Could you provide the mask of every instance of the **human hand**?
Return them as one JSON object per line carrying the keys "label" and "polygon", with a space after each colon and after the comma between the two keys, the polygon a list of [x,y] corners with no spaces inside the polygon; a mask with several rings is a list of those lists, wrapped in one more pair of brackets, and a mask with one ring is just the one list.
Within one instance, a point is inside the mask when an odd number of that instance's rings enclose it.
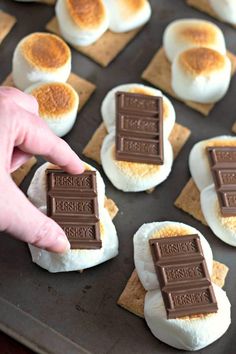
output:
{"label": "human hand", "polygon": [[78,156],[72,150],[66,142],[52,133],[44,121],[38,115],[38,105],[36,99],[32,96],[26,94],[14,88],[2,87],[0,90],[0,230],[5,231],[11,234],[16,238],[47,250],[60,253],[68,250],[70,247],[68,240],[63,231],[58,224],[46,216],[33,206],[23,193],[15,184],[12,180],[10,174],[24,163],[33,155],[42,155],[49,161],[59,166],[64,170],[73,174],[82,173],[84,169],[83,165]]}

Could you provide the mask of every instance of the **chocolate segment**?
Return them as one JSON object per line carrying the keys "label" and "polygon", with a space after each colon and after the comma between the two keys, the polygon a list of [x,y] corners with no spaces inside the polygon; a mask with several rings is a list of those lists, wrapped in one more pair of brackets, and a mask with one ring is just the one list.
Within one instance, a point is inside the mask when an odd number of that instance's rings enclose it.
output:
{"label": "chocolate segment", "polygon": [[236,147],[208,147],[207,150],[208,157],[212,174],[220,206],[221,213],[223,217],[236,216]]}
{"label": "chocolate segment", "polygon": [[197,235],[189,235],[185,236],[181,236],[151,239],[149,240],[151,251],[165,306],[168,320],[170,319],[197,314],[209,313],[218,311],[217,305],[207,266],[202,249],[199,236]]}
{"label": "chocolate segment", "polygon": [[97,249],[102,247],[102,243],[100,239],[100,230],[98,204],[97,196],[96,173],[95,171],[86,171],[82,174],[78,175],[71,175],[60,170],[47,170],[47,214],[61,226],[69,240],[72,249]]}
{"label": "chocolate segment", "polygon": [[123,92],[118,92],[116,95],[116,159],[126,161],[153,164],[163,164],[163,106],[162,97],[153,96]]}

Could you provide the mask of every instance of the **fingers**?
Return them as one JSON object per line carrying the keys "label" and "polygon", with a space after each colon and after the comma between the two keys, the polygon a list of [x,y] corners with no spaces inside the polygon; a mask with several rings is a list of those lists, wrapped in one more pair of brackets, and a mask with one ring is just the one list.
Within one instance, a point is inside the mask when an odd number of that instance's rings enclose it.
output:
{"label": "fingers", "polygon": [[56,136],[48,127],[44,120],[38,117],[39,116],[23,109],[8,97],[1,101],[1,108],[4,115],[3,124],[0,131],[0,143],[2,155],[5,159],[5,165],[8,170],[10,170],[11,163],[11,156],[9,156],[9,150],[12,154],[13,146],[18,147],[19,150],[31,155],[41,155],[51,162],[61,167],[66,171],[73,174],[82,173],[84,170],[84,165],[76,154],[65,141]]}
{"label": "fingers", "polygon": [[24,138],[21,143],[18,147],[23,151],[32,154],[40,155],[45,157],[49,161],[61,167],[66,171],[70,173],[78,174],[84,172],[84,166],[78,156],[69,146],[65,141],[54,135],[43,120],[38,121],[32,118],[30,113],[28,115],[27,124],[27,128],[25,132]]}
{"label": "fingers", "polygon": [[27,113],[27,119],[26,121],[27,125],[24,131],[24,135],[18,145],[18,148],[23,151],[30,154],[43,156],[49,161],[54,164],[58,165],[66,171],[73,174],[82,173],[84,170],[84,165],[77,155],[69,146],[66,142],[55,135],[51,131],[46,124],[42,119],[38,120],[32,118],[32,114]]}
{"label": "fingers", "polygon": [[0,87],[0,95],[4,95],[10,97],[14,102],[14,103],[18,105],[24,109],[32,113],[37,114],[38,114],[38,103],[36,99],[31,95],[25,93],[17,89],[16,88],[3,86],[4,87]]}
{"label": "fingers", "polygon": [[43,249],[54,252],[59,253],[68,251],[71,248],[69,242],[63,231],[59,226],[59,225],[39,211],[38,209],[34,207],[24,195],[17,187],[12,180],[8,177],[4,184],[4,196],[0,203],[4,207],[4,211],[0,217],[0,221],[1,229],[6,231],[21,240]]}
{"label": "fingers", "polygon": [[11,173],[17,169],[29,160],[32,156],[31,154],[26,154],[28,153],[23,152],[17,148],[15,148],[13,152],[12,159],[11,163],[10,172]]}

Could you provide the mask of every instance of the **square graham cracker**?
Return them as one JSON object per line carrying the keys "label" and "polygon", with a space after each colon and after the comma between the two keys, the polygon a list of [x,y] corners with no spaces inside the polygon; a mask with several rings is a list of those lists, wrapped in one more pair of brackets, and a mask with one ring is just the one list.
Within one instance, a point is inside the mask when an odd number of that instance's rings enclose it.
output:
{"label": "square graham cracker", "polygon": [[25,163],[15,171],[11,174],[11,176],[13,180],[16,184],[18,186],[22,183],[24,179],[28,174],[32,168],[37,162],[37,161],[35,157],[32,157]]}
{"label": "square graham cracker", "polygon": [[[146,292],[140,281],[136,270],[134,270],[117,302],[117,304],[125,309],[139,317],[144,318],[144,303]],[[211,278],[212,282],[222,288],[224,285],[225,281],[229,268],[225,265],[217,261],[213,261],[213,270]]]}
{"label": "square graham cracker", "polygon": [[207,223],[205,219],[201,210],[200,199],[200,193],[195,183],[191,177],[190,179],[187,183],[182,190],[180,194],[177,198],[174,204],[176,207],[184,211],[192,216],[199,221],[203,223],[201,224],[207,225]]}
{"label": "square graham cracker", "polygon": [[106,197],[105,196],[105,201],[104,205],[106,209],[107,209],[110,216],[112,220],[114,219],[117,214],[119,210],[117,206],[113,200]]}
{"label": "square graham cracker", "polygon": [[[101,164],[100,153],[102,144],[105,137],[108,134],[105,126],[103,122],[100,125],[94,133],[90,140],[83,150],[83,154],[87,157],[95,161],[99,164]],[[169,137],[169,141],[171,142],[173,148],[174,154],[174,158],[178,157],[177,156],[188,139],[191,133],[191,131],[187,128],[177,123],[175,123],[174,127]]]}
{"label": "square graham cracker", "polygon": [[[79,95],[79,105],[78,112],[81,110],[95,90],[96,86],[92,83],[84,79],[73,73],[71,73],[67,81],[67,83],[71,85]],[[6,78],[1,84],[1,86],[6,86],[15,87],[15,85],[13,79],[12,74],[9,74]]]}
{"label": "square graham cracker", "polygon": [[15,17],[4,12],[0,10],[0,45],[4,39],[8,34],[11,30],[13,26],[14,26],[16,22],[16,18]]}
{"label": "square graham cracker", "polygon": [[[214,107],[215,105],[214,103],[210,104],[203,104],[191,101],[187,101],[180,98],[175,94],[172,88],[171,83],[171,64],[167,58],[165,53],[164,48],[160,48],[154,56],[149,64],[142,74],[142,78],[148,82],[164,91],[168,94],[184,103],[188,106],[199,112],[205,116],[208,116],[210,112]],[[232,66],[232,76],[236,73],[236,56],[228,51],[227,54],[231,62]]]}
{"label": "square graham cracker", "polygon": [[[224,22],[215,12],[211,6],[208,0],[186,0],[187,5],[188,5],[202,12],[207,14],[212,17],[222,22]],[[235,24],[234,26],[233,24],[232,27],[236,28]]]}
{"label": "square graham cracker", "polygon": [[[143,27],[143,26],[136,29],[123,33],[115,33],[109,30],[108,30],[94,43],[90,45],[86,46],[73,46],[76,50],[85,55],[102,66],[103,67],[108,66],[129,43],[140,31]],[[46,29],[51,32],[60,36],[61,36],[59,26],[56,17],[55,17],[50,20],[46,26]]]}

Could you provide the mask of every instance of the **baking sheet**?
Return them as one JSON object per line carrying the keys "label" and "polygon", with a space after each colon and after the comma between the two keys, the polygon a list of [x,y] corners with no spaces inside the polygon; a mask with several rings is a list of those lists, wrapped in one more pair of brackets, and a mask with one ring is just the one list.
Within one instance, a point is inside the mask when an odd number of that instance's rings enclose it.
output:
{"label": "baking sheet", "polygon": [[[235,248],[228,246],[214,236],[210,229],[174,207],[173,202],[190,177],[187,164],[188,155],[192,145],[198,140],[221,134],[230,134],[232,124],[235,120],[235,101],[236,79],[233,79],[228,93],[222,102],[218,103],[208,118],[204,118],[198,113],[173,100],[177,115],[177,122],[189,127],[192,131],[192,135],[175,162],[171,176],[150,195],[143,193],[134,194],[117,191],[105,177],[107,195],[116,201],[121,211],[115,219],[120,241],[120,253],[118,257],[106,263],[81,273],[51,274],[35,265],[31,261],[29,252],[26,246],[2,233],[0,239],[0,296],[12,304],[15,311],[9,313],[7,319],[3,315],[4,305],[0,306],[0,323],[7,322],[8,333],[21,341],[24,336],[25,343],[39,352],[38,348],[43,341],[45,353],[58,353],[57,348],[52,344],[50,331],[39,331],[41,322],[59,333],[61,340],[66,337],[92,354],[128,354],[159,353],[166,354],[180,352],[156,340],[151,333],[143,320],[118,307],[116,303],[133,269],[133,253],[132,238],[135,231],[145,222],[161,220],[172,220],[185,222],[197,228],[206,236],[212,247],[215,259],[227,264],[230,268],[225,287],[232,305],[232,324],[225,336],[207,348],[201,350],[201,354],[235,353],[236,341],[236,299],[235,295],[236,283],[235,271],[236,267]],[[210,18],[186,6],[184,0],[151,0],[154,13],[151,21],[145,28],[108,68],[104,69],[73,50],[73,72],[97,84],[97,90],[89,102],[79,114],[75,127],[65,138],[79,154],[101,121],[100,112],[100,104],[106,92],[116,85],[129,82],[141,82],[141,74],[161,44],[163,31],[168,23],[173,19],[185,17]],[[25,35],[34,31],[42,31],[53,14],[53,7],[37,4],[25,4],[7,0],[0,0],[0,8],[16,16],[18,22],[0,48],[0,81],[11,71],[11,58],[17,42]],[[228,26],[215,21],[225,32],[228,49],[236,53],[236,44],[235,31]],[[37,319],[27,325],[22,334],[22,321],[15,321],[19,314],[17,308],[25,314]],[[23,189],[26,190],[35,167],[23,184]],[[68,346],[64,353],[71,353]],[[77,349],[78,354],[83,349]]]}

